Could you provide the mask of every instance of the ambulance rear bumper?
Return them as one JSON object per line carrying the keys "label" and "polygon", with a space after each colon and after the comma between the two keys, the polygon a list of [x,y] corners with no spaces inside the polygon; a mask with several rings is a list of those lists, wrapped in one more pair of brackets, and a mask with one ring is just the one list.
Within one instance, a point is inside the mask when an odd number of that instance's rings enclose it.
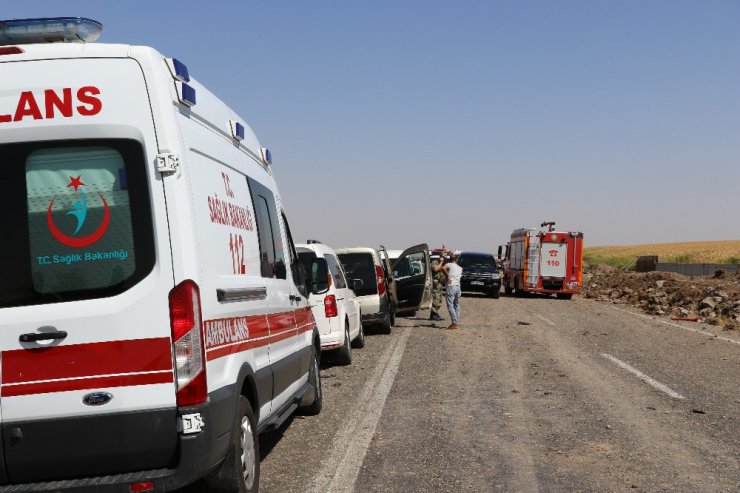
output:
{"label": "ambulance rear bumper", "polygon": [[[130,493],[132,485],[150,483],[152,488],[141,491],[168,492],[181,488],[198,480],[219,466],[226,454],[231,437],[230,433],[224,433],[215,425],[228,416],[226,423],[232,423],[235,402],[229,386],[228,391],[211,393],[206,404],[178,412],[178,441],[176,465],[172,468],[164,468],[90,477],[18,484],[9,484],[0,486],[0,493],[33,492],[106,493]],[[183,435],[180,415],[198,415],[203,419],[204,425],[200,432]]]}

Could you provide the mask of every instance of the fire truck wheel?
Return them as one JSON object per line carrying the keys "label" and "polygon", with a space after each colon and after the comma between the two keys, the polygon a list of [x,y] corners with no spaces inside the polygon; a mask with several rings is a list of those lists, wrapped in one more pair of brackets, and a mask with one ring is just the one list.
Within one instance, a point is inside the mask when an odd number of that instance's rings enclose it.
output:
{"label": "fire truck wheel", "polygon": [[239,404],[232,441],[231,448],[221,467],[208,480],[209,486],[217,491],[229,491],[241,493],[256,493],[259,489],[260,462],[259,445],[256,429],[256,420],[250,404],[246,397],[239,395]]}
{"label": "fire truck wheel", "polygon": [[556,295],[558,299],[568,300],[572,299],[572,293],[559,293]]}

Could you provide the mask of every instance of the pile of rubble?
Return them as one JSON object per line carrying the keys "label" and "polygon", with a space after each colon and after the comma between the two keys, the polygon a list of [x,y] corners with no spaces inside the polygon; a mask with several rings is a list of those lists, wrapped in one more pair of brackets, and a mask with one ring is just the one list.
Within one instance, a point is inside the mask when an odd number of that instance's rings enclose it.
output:
{"label": "pile of rubble", "polygon": [[588,298],[633,305],[642,308],[646,313],[689,319],[730,330],[740,328],[740,274],[728,275],[721,271],[717,272],[713,278],[692,278],[673,273],[661,272],[640,273],[620,271],[608,266],[598,266],[585,275],[583,295]]}

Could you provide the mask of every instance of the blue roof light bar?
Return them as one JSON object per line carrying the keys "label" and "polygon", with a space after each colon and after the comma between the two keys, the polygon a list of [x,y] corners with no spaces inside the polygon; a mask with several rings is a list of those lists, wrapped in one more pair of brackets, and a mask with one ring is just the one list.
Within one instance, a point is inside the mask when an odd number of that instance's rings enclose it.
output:
{"label": "blue roof light bar", "polygon": [[190,82],[190,78],[188,69],[186,65],[180,61],[174,58],[166,58],[167,64],[173,78],[182,82]]}
{"label": "blue roof light bar", "polygon": [[230,119],[230,125],[233,138],[239,141],[244,140],[245,136],[245,127],[240,123],[236,121]]}
{"label": "blue roof light bar", "polygon": [[191,86],[185,83],[181,82],[177,82],[178,88],[178,96],[181,103],[189,107],[195,106],[196,102],[196,90]]}
{"label": "blue roof light bar", "polygon": [[88,18],[76,17],[58,17],[54,18],[17,19],[7,20],[0,20],[0,45],[8,45],[42,43],[63,42],[95,42],[100,36],[104,26],[99,22]]}

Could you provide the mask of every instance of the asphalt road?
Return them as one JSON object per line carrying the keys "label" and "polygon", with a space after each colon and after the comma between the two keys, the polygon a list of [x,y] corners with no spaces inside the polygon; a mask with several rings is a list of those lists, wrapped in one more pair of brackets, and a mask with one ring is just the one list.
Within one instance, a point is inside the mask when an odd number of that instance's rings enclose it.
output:
{"label": "asphalt road", "polygon": [[472,295],[463,297],[461,329],[444,331],[447,324],[428,322],[425,311],[412,318],[399,319],[391,335],[368,334],[366,348],[354,351],[351,366],[323,365],[324,410],[319,416],[292,419],[276,432],[261,437],[261,492],[408,492],[412,491],[537,492],[698,492],[740,492],[740,334],[685,322],[678,323],[639,315],[637,310],[578,298],[568,301],[545,298],[503,298],[496,300]]}

